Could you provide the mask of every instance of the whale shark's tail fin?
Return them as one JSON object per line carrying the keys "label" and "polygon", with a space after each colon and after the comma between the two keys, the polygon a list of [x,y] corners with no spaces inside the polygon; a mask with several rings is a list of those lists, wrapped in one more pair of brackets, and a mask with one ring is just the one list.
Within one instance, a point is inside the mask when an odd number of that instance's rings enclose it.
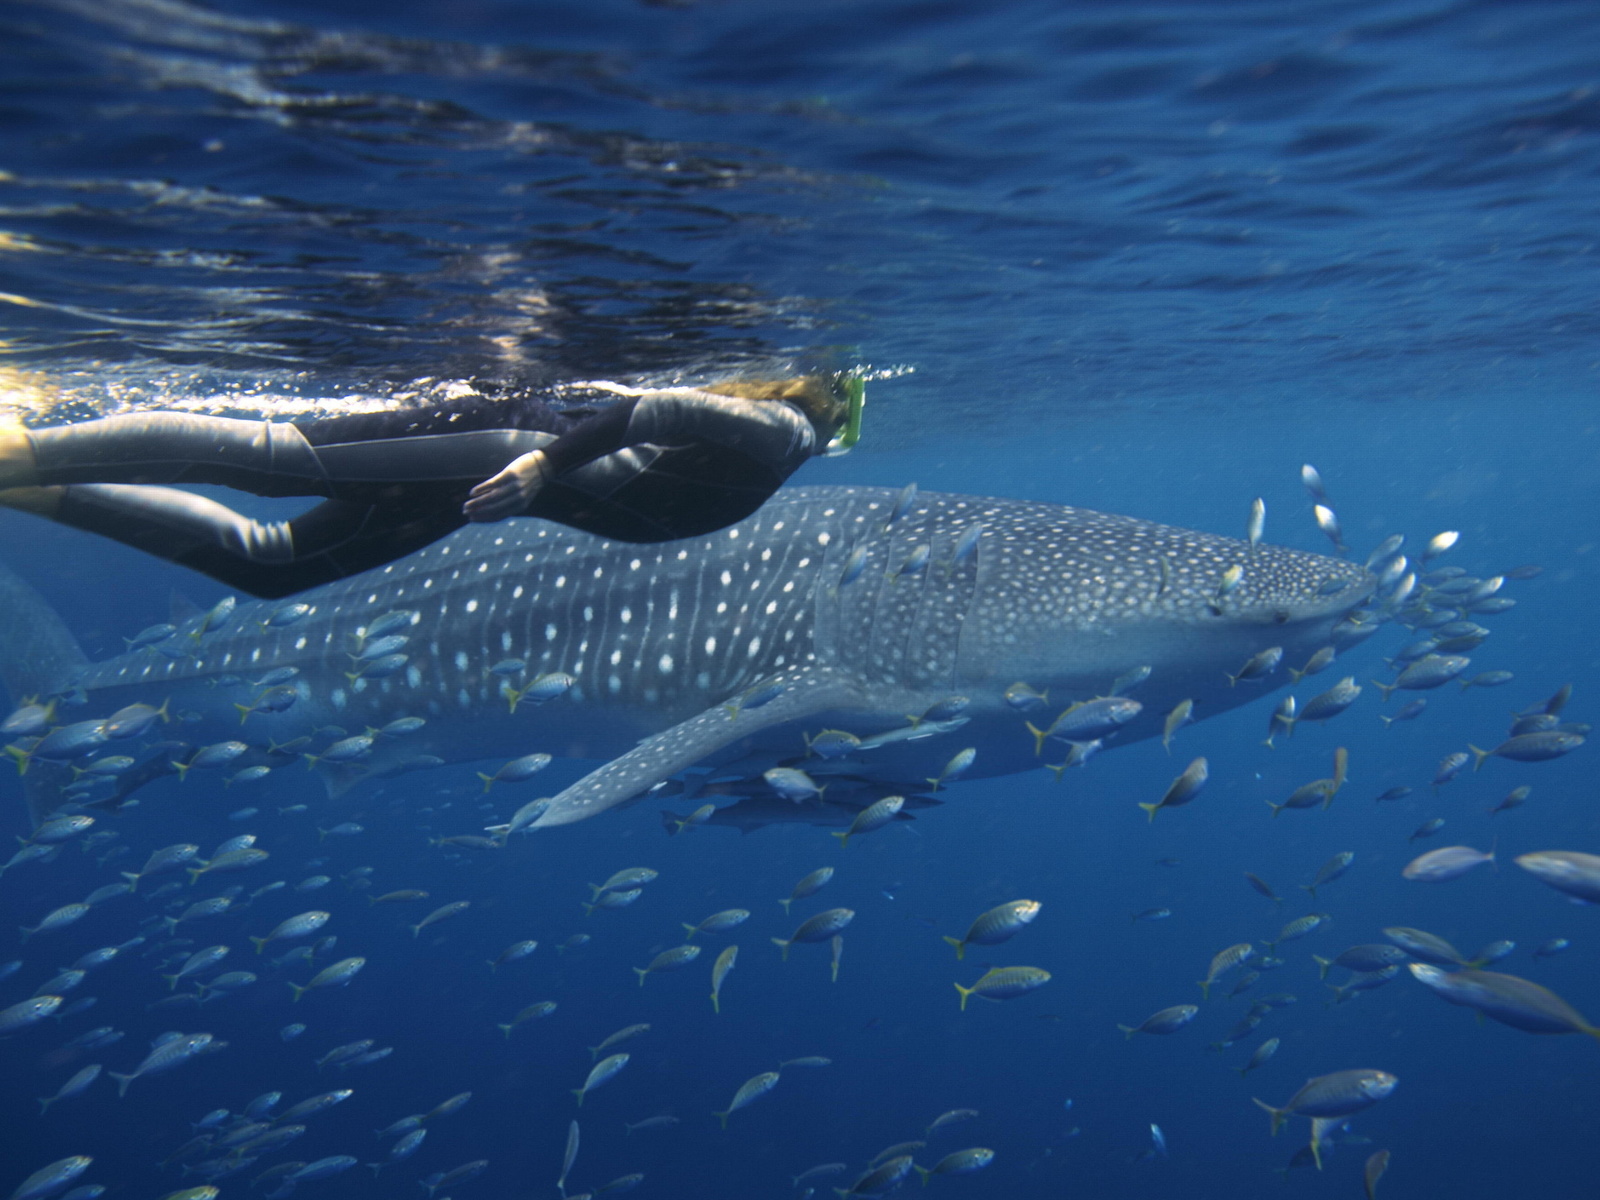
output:
{"label": "whale shark's tail fin", "polygon": [[[0,563],[0,678],[8,691],[12,706],[20,705],[26,698],[58,694],[68,690],[87,661],[73,634],[42,596],[21,578]],[[48,764],[37,764],[21,779],[31,813],[36,824],[58,797],[61,771],[48,768]]]}

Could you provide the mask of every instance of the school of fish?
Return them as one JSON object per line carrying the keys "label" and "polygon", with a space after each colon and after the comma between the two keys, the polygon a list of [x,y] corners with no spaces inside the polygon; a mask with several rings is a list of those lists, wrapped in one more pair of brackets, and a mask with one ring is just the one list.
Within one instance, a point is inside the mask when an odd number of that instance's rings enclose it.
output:
{"label": "school of fish", "polygon": [[[1384,724],[1420,720],[1436,695],[1511,685],[1512,673],[1472,663],[1532,566],[1482,578],[1440,561],[1460,539],[1442,532],[1408,556],[1404,539],[1390,536],[1356,567],[1320,473],[1301,471],[1316,523],[1340,555],[1268,566],[1264,502],[1252,503],[1243,540],[1210,539],[1187,561],[1158,548],[1128,572],[1155,605],[1180,604],[1179,630],[1217,622],[1204,643],[1135,631],[1095,648],[1092,669],[1021,671],[1028,654],[988,647],[999,676],[962,678],[950,662],[926,672],[911,658],[853,682],[782,658],[724,678],[708,705],[668,703],[664,678],[689,667],[655,648],[657,681],[626,701],[662,719],[596,739],[609,764],[548,796],[528,795],[606,711],[604,632],[595,624],[565,663],[507,633],[446,657],[465,716],[408,696],[430,638],[421,602],[377,600],[321,643],[338,679],[256,649],[304,644],[326,598],[268,605],[223,602],[127,636],[129,655],[100,692],[66,633],[36,612],[29,638],[7,642],[12,690],[46,679],[48,657],[78,664],[67,685],[14,695],[0,738],[29,794],[30,827],[0,871],[17,950],[0,968],[0,1063],[38,1093],[38,1120],[55,1128],[92,1099],[182,1110],[190,1136],[158,1147],[135,1178],[102,1168],[94,1120],[76,1126],[82,1153],[34,1163],[22,1129],[6,1159],[14,1200],[85,1200],[129,1188],[171,1200],[352,1194],[367,1179],[429,1196],[533,1194],[546,1187],[577,1200],[648,1188],[663,1196],[703,1194],[701,1179],[647,1177],[624,1154],[648,1136],[706,1139],[706,1159],[760,1107],[787,1102],[798,1126],[835,1054],[748,1055],[748,1074],[689,1088],[673,1112],[629,1108],[636,1081],[662,1077],[690,1003],[718,1017],[731,1005],[764,1006],[775,1021],[810,988],[850,988],[846,939],[882,912],[826,903],[861,860],[863,838],[880,848],[926,821],[957,821],[972,779],[1045,767],[1058,782],[1093,777],[1096,754],[1143,739],[1147,755],[1204,748],[1203,718],[1263,696],[1268,755],[1314,724],[1377,720],[1374,705],[1406,696]],[[1233,1069],[1262,1092],[1239,1097],[1239,1126],[1259,1107],[1272,1135],[1303,1118],[1304,1146],[1285,1167],[1323,1170],[1338,1146],[1363,1143],[1353,1126],[1404,1089],[1383,1062],[1325,1061],[1314,1075],[1268,1081],[1286,1036],[1317,1031],[1284,1026],[1292,993],[1264,994],[1237,1018],[1216,1015],[1295,957],[1332,1007],[1392,984],[1417,987],[1524,1034],[1600,1036],[1581,1005],[1498,965],[1518,949],[1504,940],[1467,955],[1429,931],[1394,925],[1341,949],[1328,941],[1354,853],[1330,847],[1323,867],[1293,889],[1320,908],[1291,917],[1266,865],[1245,879],[1273,916],[1231,944],[1193,946],[1195,992],[1155,991],[1117,1027],[1132,1053],[1213,1018],[1233,1024],[1211,1049],[1253,1043]],[[409,1116],[387,1105],[382,1074],[421,1050],[368,1037],[340,1012],[369,985],[371,964],[417,963],[400,976],[440,1023],[490,1026],[509,1063],[534,1041],[560,1052],[564,1076],[526,1081],[571,1106],[567,1122],[542,1132],[535,1180],[491,1157],[451,1155],[485,1062],[429,1058],[438,1102]],[[790,883],[687,911],[660,912],[658,867],[608,865],[584,895],[543,895],[537,870],[562,825],[647,795],[676,805],[651,836],[681,838],[709,856],[718,827],[813,826],[818,867]],[[912,539],[897,550],[864,541],[827,559],[830,575],[810,584],[819,603],[848,604],[854,588],[892,616],[914,589],[955,588],[969,629],[1015,621],[984,610],[975,580],[1011,537],[996,510],[919,496],[914,486],[864,502],[878,533]],[[1079,965],[1034,950],[1034,926],[1071,917],[1018,894],[986,905],[955,899],[939,933],[906,929],[951,968],[948,990],[926,998],[961,1021],[1010,1018],[1060,991]],[[1007,1146],[1008,1113],[961,1108],[904,1114],[905,1140],[888,1146],[814,1146],[851,1160],[773,1169],[772,1194],[884,1197],[915,1179],[953,1190],[1006,1157],[968,1135]],[[1523,771],[1582,749],[1590,729],[1566,713],[1572,690],[1561,685],[1412,775],[1433,795],[1480,770]],[[1162,792],[1125,801],[1133,828],[1205,817],[1224,759],[1191,751]],[[1505,854],[1529,879],[1578,904],[1600,904],[1600,853],[1519,846]],[[1314,753],[1328,772],[1269,802],[1261,821],[1307,820],[1350,797],[1359,764],[1325,739]],[[1443,845],[1412,856],[1399,873],[1408,885],[1453,886],[1503,859],[1498,846]],[[493,709],[495,722],[528,719],[518,754],[441,753],[435,730]],[[479,865],[508,859],[531,871],[516,937],[503,937],[506,900]],[[240,1092],[229,1061],[270,1041],[282,1080],[257,1095]],[[765,954],[791,972],[794,994],[762,996],[739,987],[753,957]],[[588,1019],[584,988],[621,996],[637,1018],[612,1030]],[[319,776],[333,793],[258,804],[251,791]],[[329,1111],[357,1107],[376,1139],[327,1138]],[[229,732],[172,680],[202,671]],[[1178,1151],[1155,1123],[1128,1161],[1158,1161]],[[1399,1145],[1366,1156],[1360,1184],[1372,1198]],[[604,1162],[583,1151],[596,1121],[625,1136]],[[155,836],[176,818],[144,790],[182,795],[183,840]],[[1375,668],[1368,640],[1387,630],[1409,638]],[[957,515],[943,533],[916,522],[941,506]],[[1555,935],[1532,950],[1530,965],[1571,948]],[[1160,905],[1131,914],[1134,928],[1175,915]],[[1527,803],[1532,785],[1518,783],[1493,812]],[[1363,665],[1315,682],[1347,653]],[[620,861],[649,859],[648,843],[634,843]],[[1406,844],[1439,833],[1434,816]],[[572,983],[579,962],[604,975]],[[1269,569],[1293,583],[1263,587]],[[634,688],[613,674],[612,697]]]}

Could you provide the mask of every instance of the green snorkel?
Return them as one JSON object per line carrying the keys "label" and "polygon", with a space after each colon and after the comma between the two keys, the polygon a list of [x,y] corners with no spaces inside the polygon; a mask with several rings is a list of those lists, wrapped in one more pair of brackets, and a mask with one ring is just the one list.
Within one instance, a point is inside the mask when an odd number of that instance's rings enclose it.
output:
{"label": "green snorkel", "polygon": [[842,386],[848,406],[847,418],[841,430],[827,445],[826,456],[832,457],[846,454],[860,441],[864,400],[864,378],[858,375],[851,375],[843,381]]}

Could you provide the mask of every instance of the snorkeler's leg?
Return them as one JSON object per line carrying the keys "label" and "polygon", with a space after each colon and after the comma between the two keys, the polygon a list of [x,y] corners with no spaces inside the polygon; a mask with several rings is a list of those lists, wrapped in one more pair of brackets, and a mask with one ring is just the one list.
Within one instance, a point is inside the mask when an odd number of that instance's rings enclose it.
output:
{"label": "snorkeler's leg", "polygon": [[438,540],[466,522],[459,512],[460,499],[408,509],[335,500],[325,501],[287,523],[294,556],[288,561],[270,562],[241,558],[218,545],[200,546],[174,561],[258,597],[276,599],[353,576],[395,561]]}
{"label": "snorkeler's leg", "polygon": [[304,428],[285,422],[249,421],[173,412],[151,412],[33,430],[0,429],[0,487],[89,483],[162,484],[219,484],[265,496],[337,495],[356,500],[369,500],[373,485],[458,480],[477,482],[517,458],[551,441],[554,434],[520,429],[481,429],[382,437],[386,425],[398,429],[397,414],[375,414],[311,422]]}
{"label": "snorkeler's leg", "polygon": [[31,486],[37,482],[33,448],[26,429],[21,424],[0,424],[0,483],[8,487]]}
{"label": "snorkeler's leg", "polygon": [[298,428],[286,422],[251,421],[175,412],[154,412],[113,416],[88,422],[28,430],[8,429],[0,437],[0,487],[89,483],[161,484],[190,483],[219,484],[269,496],[326,494],[326,473],[313,448]]}
{"label": "snorkeler's leg", "polygon": [[62,524],[110,538],[141,551],[200,572],[256,596],[278,598],[389,563],[440,538],[464,524],[457,499],[442,503],[424,495],[410,503],[379,506],[329,499],[289,521],[257,521],[215,501],[177,489],[112,484],[0,490],[0,505],[42,516]]}
{"label": "snorkeler's leg", "polygon": [[308,429],[317,458],[334,490],[392,483],[419,484],[477,483],[517,460],[532,455],[556,439],[553,433],[512,428],[467,430],[448,433],[424,433],[397,437],[331,442],[320,441],[321,428]]}
{"label": "snorkeler's leg", "polygon": [[0,492],[0,505],[41,516],[62,524],[104,536],[161,558],[180,562],[197,547],[213,546],[237,558],[268,563],[287,562],[295,556],[290,523],[254,521],[215,501],[186,491],[161,487],[109,484],[11,488]]}

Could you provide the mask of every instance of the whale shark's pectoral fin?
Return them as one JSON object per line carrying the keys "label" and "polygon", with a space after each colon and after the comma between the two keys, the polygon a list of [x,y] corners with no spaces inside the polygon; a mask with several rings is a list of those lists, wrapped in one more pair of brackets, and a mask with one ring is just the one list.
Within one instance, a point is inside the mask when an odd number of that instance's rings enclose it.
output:
{"label": "whale shark's pectoral fin", "polygon": [[587,819],[642,795],[657,784],[723,748],[763,730],[832,710],[868,707],[860,679],[837,669],[804,668],[774,677],[762,684],[764,691],[780,685],[782,689],[774,698],[756,707],[733,707],[720,703],[671,728],[644,740],[637,747],[594,771],[559,793],[534,828],[564,825]]}

